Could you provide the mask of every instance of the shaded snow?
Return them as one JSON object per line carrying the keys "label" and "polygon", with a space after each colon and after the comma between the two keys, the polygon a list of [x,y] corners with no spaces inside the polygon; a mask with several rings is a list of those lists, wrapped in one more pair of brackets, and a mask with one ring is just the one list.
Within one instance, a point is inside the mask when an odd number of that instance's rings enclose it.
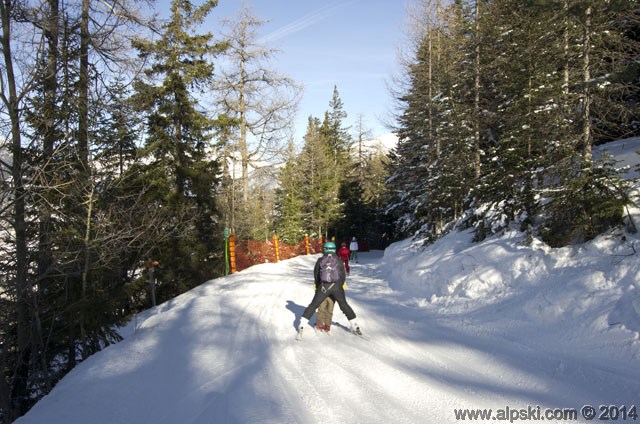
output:
{"label": "shaded snow", "polygon": [[636,137],[632,138],[624,139],[608,143],[594,150],[594,156],[598,157],[601,151],[606,151],[614,157],[617,161],[617,167],[628,167],[628,171],[622,174],[624,178],[638,178],[640,174],[638,167],[640,164],[640,156],[638,153],[640,150],[640,137]]}

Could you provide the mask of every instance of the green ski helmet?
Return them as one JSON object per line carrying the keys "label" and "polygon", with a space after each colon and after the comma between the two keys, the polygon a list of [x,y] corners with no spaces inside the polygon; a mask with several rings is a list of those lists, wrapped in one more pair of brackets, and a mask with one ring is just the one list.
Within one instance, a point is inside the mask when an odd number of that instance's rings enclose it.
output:
{"label": "green ski helmet", "polygon": [[336,253],[336,246],[334,242],[329,241],[329,242],[324,243],[323,248],[323,252],[326,253]]}

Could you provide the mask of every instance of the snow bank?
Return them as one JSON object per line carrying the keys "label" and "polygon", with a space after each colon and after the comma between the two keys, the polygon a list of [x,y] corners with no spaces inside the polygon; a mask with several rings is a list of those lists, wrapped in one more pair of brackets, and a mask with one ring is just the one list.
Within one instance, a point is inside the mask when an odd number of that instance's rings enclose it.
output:
{"label": "snow bank", "polygon": [[[640,260],[637,250],[638,236],[614,232],[578,246],[553,249],[538,240],[531,245],[524,244],[524,235],[516,231],[508,231],[501,235],[491,237],[481,243],[473,243],[470,230],[451,234],[424,248],[419,248],[416,242],[404,241],[392,245],[385,252],[382,265],[389,269],[389,284],[392,289],[410,295],[412,304],[432,310],[440,315],[456,316],[464,313],[479,320],[492,321],[502,318],[519,321],[527,331],[538,333],[543,337],[545,332],[565,332],[577,339],[583,336],[593,341],[594,333],[604,341],[608,337],[626,337],[633,342],[626,344],[631,355],[638,355],[632,351],[640,338]],[[621,330],[621,334],[613,335],[613,329]]]}
{"label": "snow bank", "polygon": [[[384,266],[389,270],[389,287],[413,297],[414,303],[450,314],[496,307],[510,301],[516,303],[518,310],[510,313],[534,322],[553,323],[569,318],[583,320],[604,329],[609,326],[617,326],[638,333],[640,329],[640,261],[637,251],[639,236],[616,231],[603,235],[586,244],[556,249],[551,248],[539,240],[526,244],[524,234],[518,231],[509,231],[490,237],[481,243],[472,243],[473,230],[451,233],[425,248],[420,241],[407,240],[396,243],[386,249],[383,259]],[[607,143],[606,148],[618,161],[618,165],[627,169],[626,178],[635,178],[640,160],[640,137]],[[640,207],[630,207],[627,211],[637,227],[640,222]],[[640,189],[632,191],[632,198],[640,200]]]}

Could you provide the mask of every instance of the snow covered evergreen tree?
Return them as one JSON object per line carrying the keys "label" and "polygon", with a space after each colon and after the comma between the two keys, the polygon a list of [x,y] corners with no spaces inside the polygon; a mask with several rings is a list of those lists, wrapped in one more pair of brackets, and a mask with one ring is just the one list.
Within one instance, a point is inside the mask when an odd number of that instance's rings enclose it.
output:
{"label": "snow covered evergreen tree", "polygon": [[[542,234],[555,244],[565,244],[577,237],[589,238],[612,225],[620,224],[625,199],[611,163],[597,164],[595,173],[591,151],[597,135],[638,114],[633,102],[622,101],[633,96],[628,82],[637,77],[633,58],[639,47],[630,22],[639,14],[637,2],[553,1],[527,4],[506,0],[488,2],[478,0],[456,2],[432,14],[427,30],[418,38],[414,60],[406,67],[408,87],[400,98],[402,106],[398,118],[399,143],[392,157],[387,196],[389,203],[388,211],[397,221],[397,236],[420,234],[432,240],[446,230],[445,225],[464,217],[457,225],[474,226],[480,238],[517,221],[526,229],[543,229]],[[600,211],[600,226],[593,227],[587,211]],[[559,235],[557,228],[569,228],[565,238]],[[598,204],[607,204],[605,213]]]}

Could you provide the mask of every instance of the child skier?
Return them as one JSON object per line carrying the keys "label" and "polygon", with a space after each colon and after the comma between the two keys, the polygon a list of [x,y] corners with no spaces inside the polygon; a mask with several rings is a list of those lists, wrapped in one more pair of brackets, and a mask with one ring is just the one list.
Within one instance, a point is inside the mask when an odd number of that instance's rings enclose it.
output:
{"label": "child skier", "polygon": [[337,256],[335,243],[328,242],[323,245],[323,256],[318,259],[314,268],[314,278],[316,289],[314,296],[312,300],[303,313],[301,321],[299,325],[297,338],[300,339],[305,326],[310,326],[309,320],[320,304],[331,295],[349,321],[351,331],[355,334],[362,335],[361,331],[355,320],[356,314],[347,302],[343,286],[346,281],[346,272],[343,261]]}
{"label": "child skier", "polygon": [[346,242],[342,242],[341,247],[338,251],[338,255],[343,261],[345,265],[346,274],[349,275],[350,273],[349,265],[350,251],[348,247],[347,246]]}

